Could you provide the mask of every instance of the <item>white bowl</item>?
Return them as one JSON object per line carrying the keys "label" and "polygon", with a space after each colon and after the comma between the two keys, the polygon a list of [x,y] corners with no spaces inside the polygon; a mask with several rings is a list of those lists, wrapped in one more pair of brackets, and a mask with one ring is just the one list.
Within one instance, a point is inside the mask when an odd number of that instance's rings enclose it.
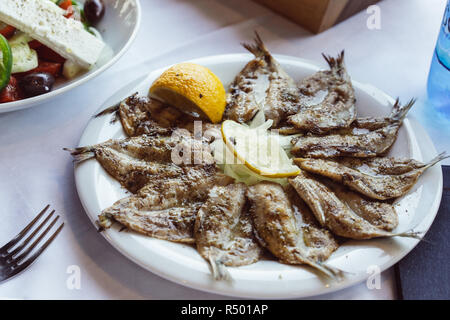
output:
{"label": "white bowl", "polygon": [[71,80],[55,85],[54,89],[50,92],[45,94],[17,101],[5,103],[0,103],[0,113],[18,110],[39,105],[90,80],[97,76],[115,63],[128,49],[135,38],[140,25],[141,15],[141,9],[139,0],[104,0],[106,8],[105,15],[96,28],[100,31],[104,41],[113,51],[113,56],[109,59],[99,59],[99,62],[89,71]]}
{"label": "white bowl", "polygon": [[[309,269],[303,266],[291,266],[268,260],[262,260],[252,265],[228,269],[234,281],[230,282],[213,282],[207,262],[190,246],[152,238],[133,232],[118,232],[119,227],[116,223],[112,228],[101,233],[115,248],[137,264],[160,276],[186,286],[214,293],[249,298],[287,298],[302,297],[327,293],[361,282],[375,272],[385,270],[397,262],[415,247],[419,241],[415,239],[404,238],[376,239],[364,241],[346,241],[326,262],[349,273],[342,282],[326,283]],[[396,231],[403,231],[413,228],[418,231],[427,232],[438,210],[442,192],[442,172],[440,166],[436,165],[425,172],[411,191],[397,202],[396,209],[399,214],[399,225]],[[100,165],[96,160],[92,159],[75,166],[75,177],[78,194],[85,210],[94,225],[101,211],[127,195],[125,191]],[[408,116],[400,130],[397,140],[390,152],[392,156],[409,157],[422,161],[428,161],[437,154],[427,134],[414,118]],[[389,114],[394,99],[372,86],[354,81],[359,116],[381,116]],[[200,58],[192,61],[210,68],[218,76],[227,87],[234,77],[253,56],[247,54],[232,54]],[[113,138],[125,138],[120,121],[111,124],[111,115],[91,119],[80,140],[80,146],[92,145]],[[137,92],[145,96],[151,84],[167,67],[150,72],[147,77],[139,79],[113,94],[98,111],[102,110],[128,95]],[[317,71],[318,67],[307,61],[298,58],[275,55],[277,59],[288,73],[297,81]]]}

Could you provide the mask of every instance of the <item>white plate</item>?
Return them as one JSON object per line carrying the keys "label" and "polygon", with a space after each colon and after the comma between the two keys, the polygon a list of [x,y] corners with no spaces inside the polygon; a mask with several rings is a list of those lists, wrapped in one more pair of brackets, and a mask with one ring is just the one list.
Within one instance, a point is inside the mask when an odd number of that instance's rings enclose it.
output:
{"label": "white plate", "polygon": [[141,9],[139,0],[104,0],[106,9],[104,17],[96,27],[100,32],[104,41],[113,52],[112,58],[105,49],[103,53],[96,65],[89,71],[71,80],[56,84],[51,92],[41,95],[17,101],[5,103],[0,103],[0,113],[18,110],[35,106],[43,103],[88,81],[103,72],[115,63],[127,50],[135,38],[140,25],[141,13]]}
{"label": "white plate", "polygon": [[[151,238],[132,232],[118,232],[118,227],[101,232],[113,246],[134,262],[160,276],[189,287],[220,294],[257,298],[279,298],[302,297],[327,293],[350,286],[367,278],[374,269],[385,270],[405,256],[419,242],[414,239],[401,238],[383,239],[375,239],[367,241],[349,241],[342,245],[326,262],[349,273],[344,280],[338,283],[325,283],[306,267],[285,265],[274,261],[264,260],[249,266],[229,269],[234,281],[230,283],[213,281],[207,264],[193,247]],[[399,215],[399,226],[397,230],[407,230],[413,228],[422,231],[428,230],[438,210],[442,189],[442,175],[440,166],[434,166],[423,175],[411,192],[400,201],[397,208]],[[109,176],[96,160],[90,160],[76,166],[75,173],[77,189],[82,203],[93,224],[101,211],[126,195],[119,183]],[[432,143],[420,125],[414,119],[406,118],[390,155],[410,157],[422,161],[430,160],[436,153]],[[389,114],[393,99],[371,86],[354,82],[356,92],[358,112],[360,116],[383,116]],[[241,69],[252,57],[246,54],[234,54],[202,58],[192,61],[211,69],[223,82],[226,87]],[[99,143],[111,138],[125,138],[120,122],[110,125],[110,116],[91,119],[78,145],[83,146]],[[135,81],[109,99],[98,111],[137,91],[143,95],[147,94],[149,86],[166,68],[151,72],[149,76]],[[283,56],[275,56],[285,69],[296,81],[317,71],[318,67],[302,59]]]}

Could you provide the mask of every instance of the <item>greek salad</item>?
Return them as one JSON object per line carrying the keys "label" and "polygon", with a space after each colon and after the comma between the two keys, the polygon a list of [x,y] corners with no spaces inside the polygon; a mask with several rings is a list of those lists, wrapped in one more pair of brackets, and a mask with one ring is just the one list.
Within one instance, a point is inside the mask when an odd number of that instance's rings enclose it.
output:
{"label": "greek salad", "polygon": [[92,67],[99,57],[104,45],[100,34],[95,27],[105,14],[105,6],[102,0],[0,0],[1,4],[0,9],[0,103],[11,102],[43,94],[50,92],[58,79],[72,79]]}

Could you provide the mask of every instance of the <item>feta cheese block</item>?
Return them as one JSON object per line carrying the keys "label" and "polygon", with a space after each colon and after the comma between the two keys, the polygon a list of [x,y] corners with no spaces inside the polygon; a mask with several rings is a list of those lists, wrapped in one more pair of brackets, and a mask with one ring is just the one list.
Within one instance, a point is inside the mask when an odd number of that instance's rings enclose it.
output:
{"label": "feta cheese block", "polygon": [[63,57],[74,62],[87,69],[97,61],[101,52],[105,45],[102,41],[84,29],[83,24],[79,21],[72,19],[68,19],[64,17],[65,11],[49,0],[0,0],[0,21],[13,26],[52,49]]}

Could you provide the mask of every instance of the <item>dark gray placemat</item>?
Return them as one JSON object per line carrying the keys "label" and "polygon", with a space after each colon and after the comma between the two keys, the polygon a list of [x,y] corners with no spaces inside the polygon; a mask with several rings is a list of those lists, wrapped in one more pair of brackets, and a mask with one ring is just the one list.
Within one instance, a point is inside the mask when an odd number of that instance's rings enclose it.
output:
{"label": "dark gray placemat", "polygon": [[444,181],[443,195],[438,213],[430,229],[427,233],[425,237],[428,242],[423,241],[410,253],[396,265],[396,272],[399,298],[407,300],[412,299],[450,299],[450,221],[449,217],[450,211],[450,166],[442,166]]}

